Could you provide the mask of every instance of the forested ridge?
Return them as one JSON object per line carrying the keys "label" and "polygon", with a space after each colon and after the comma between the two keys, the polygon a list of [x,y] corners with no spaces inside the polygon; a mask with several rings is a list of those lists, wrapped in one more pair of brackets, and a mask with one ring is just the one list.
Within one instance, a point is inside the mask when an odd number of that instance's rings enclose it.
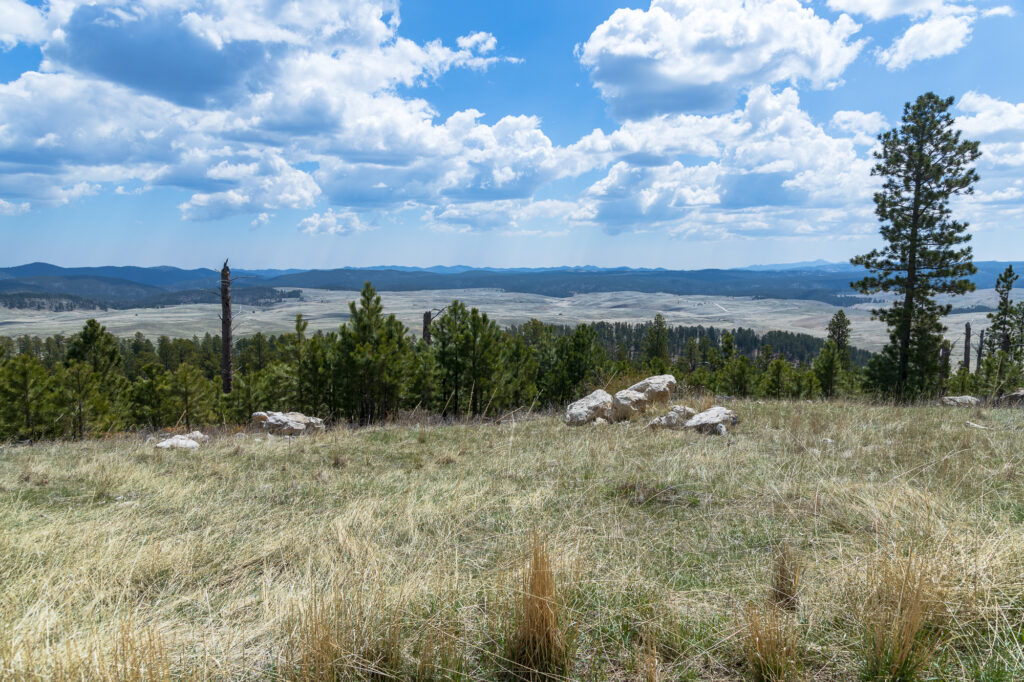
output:
{"label": "forested ridge", "polygon": [[[671,372],[692,387],[731,394],[817,397],[836,390],[826,375],[854,375],[870,354],[854,349],[835,350],[825,341],[807,335],[773,331],[761,336],[748,329],[724,330],[708,327],[669,327],[660,316],[645,324],[597,323],[574,327],[550,325],[535,320],[502,330],[485,313],[454,300],[431,324],[431,343],[416,338],[393,316],[384,314],[380,297],[367,282],[359,301],[350,304],[350,319],[336,331],[306,334],[306,321],[299,315],[294,333],[243,337],[233,343],[234,389],[229,395],[219,391],[221,337],[217,336],[149,339],[140,334],[119,340],[93,319],[73,336],[0,338],[0,438],[78,437],[112,431],[245,422],[257,410],[297,410],[338,422],[369,423],[417,408],[451,416],[496,416],[518,408],[561,406],[593,388],[631,381],[642,374]],[[836,371],[822,369],[822,353],[834,363]]]}

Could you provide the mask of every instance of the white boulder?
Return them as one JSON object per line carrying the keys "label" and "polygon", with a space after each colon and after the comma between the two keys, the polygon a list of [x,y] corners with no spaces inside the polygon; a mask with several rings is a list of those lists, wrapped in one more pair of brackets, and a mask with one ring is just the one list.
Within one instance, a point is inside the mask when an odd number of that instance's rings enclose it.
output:
{"label": "white boulder", "polygon": [[309,431],[324,430],[323,420],[315,417],[310,417],[298,412],[283,413],[279,412],[257,412],[252,415],[252,424],[261,426],[267,432],[274,435],[299,435]]}
{"label": "white boulder", "polygon": [[631,386],[627,390],[634,391],[643,394],[647,399],[649,404],[668,403],[677,385],[676,378],[670,374],[649,377],[640,382]]}
{"label": "white boulder", "polygon": [[199,431],[193,431],[185,435],[186,438],[190,439],[199,443],[204,443],[209,442],[210,438],[208,435],[206,435]]}
{"label": "white boulder", "polygon": [[611,413],[611,421],[618,421],[627,420],[640,413],[645,412],[649,402],[647,396],[643,393],[629,389],[625,389],[616,393],[613,399]]}
{"label": "white boulder", "polygon": [[654,428],[681,429],[687,421],[697,414],[695,409],[685,406],[673,406],[669,412],[662,416],[654,419],[648,424],[649,428]]}
{"label": "white boulder", "polygon": [[200,448],[200,443],[185,435],[177,434],[156,444],[156,448],[169,449],[187,449],[194,450]]}
{"label": "white boulder", "polygon": [[587,424],[599,418],[610,419],[613,397],[604,390],[598,389],[589,395],[569,405],[566,410],[565,421],[567,425],[576,426]]}
{"label": "white boulder", "polygon": [[691,429],[702,433],[723,435],[727,434],[727,426],[736,425],[739,421],[737,416],[732,410],[719,406],[715,406],[692,417],[683,425],[683,429]]}
{"label": "white boulder", "polygon": [[941,399],[942,405],[956,407],[975,407],[980,405],[981,401],[975,397],[967,395],[963,395],[959,396],[946,396]]}

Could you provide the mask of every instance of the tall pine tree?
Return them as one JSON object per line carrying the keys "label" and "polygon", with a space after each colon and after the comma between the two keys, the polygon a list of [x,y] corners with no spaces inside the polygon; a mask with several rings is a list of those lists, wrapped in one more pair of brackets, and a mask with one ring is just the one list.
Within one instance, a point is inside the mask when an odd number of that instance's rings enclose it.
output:
{"label": "tall pine tree", "polygon": [[905,105],[901,126],[882,134],[872,174],[884,178],[882,189],[873,196],[885,246],[850,260],[868,269],[871,274],[851,285],[863,294],[895,293],[896,299],[891,307],[872,311],[875,317],[889,325],[890,341],[883,353],[869,368],[869,378],[875,389],[905,400],[936,390],[943,328],[941,318],[950,312],[952,305],[936,303],[936,294],[962,294],[975,289],[968,276],[975,273],[966,222],[954,220],[949,204],[952,196],[970,194],[979,177],[973,165],[980,155],[977,142],[962,139],[948,110],[955,100],[928,93]]}
{"label": "tall pine tree", "polygon": [[998,299],[996,312],[986,315],[991,322],[989,336],[994,347],[993,350],[998,350],[1008,354],[1013,350],[1014,333],[1016,308],[1011,300],[1013,285],[1019,277],[1012,265],[1008,265],[1004,272],[998,278],[995,286]]}

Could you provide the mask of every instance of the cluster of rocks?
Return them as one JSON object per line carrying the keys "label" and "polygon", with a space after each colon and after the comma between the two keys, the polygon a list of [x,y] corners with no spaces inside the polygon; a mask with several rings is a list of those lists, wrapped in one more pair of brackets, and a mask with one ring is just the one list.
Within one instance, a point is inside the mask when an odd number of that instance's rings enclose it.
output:
{"label": "cluster of rocks", "polygon": [[648,378],[612,395],[600,389],[568,406],[565,419],[567,425],[578,426],[594,422],[612,422],[625,420],[642,413],[652,404],[667,403],[676,387],[676,378],[671,375],[661,375]]}
{"label": "cluster of rocks", "polygon": [[271,435],[293,436],[314,431],[323,431],[325,427],[322,419],[308,416],[298,412],[255,412],[252,416],[252,422],[254,426],[258,426]]}
{"label": "cluster of rocks", "polygon": [[[618,392],[613,396],[603,390],[598,390],[566,407],[565,423],[571,426],[580,426],[591,423],[597,424],[629,420],[645,412],[653,405],[668,403],[677,385],[675,377],[671,375],[658,375],[646,379]],[[650,428],[687,429],[710,434],[725,434],[728,426],[738,423],[738,418],[733,411],[717,406],[698,414],[694,409],[683,406],[674,406],[668,413],[652,420],[649,424]]]}
{"label": "cluster of rocks", "polygon": [[[317,431],[323,431],[325,427],[323,420],[315,417],[310,417],[298,412],[257,412],[252,415],[252,424],[260,428],[269,434],[280,436],[294,436]],[[187,434],[178,434],[156,443],[156,448],[167,449],[180,449],[195,450],[199,448],[201,444],[209,441],[210,437],[196,430]]]}

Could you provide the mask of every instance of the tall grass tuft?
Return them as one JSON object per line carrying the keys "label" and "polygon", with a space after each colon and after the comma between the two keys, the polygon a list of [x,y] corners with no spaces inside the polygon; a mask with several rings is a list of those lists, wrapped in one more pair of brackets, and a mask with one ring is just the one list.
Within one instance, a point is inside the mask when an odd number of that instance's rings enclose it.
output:
{"label": "tall grass tuft", "polygon": [[355,597],[350,597],[341,589],[335,588],[325,594],[316,592],[303,607],[296,607],[291,619],[292,625],[279,664],[279,677],[294,682],[316,682],[322,680],[367,680],[394,679],[401,663],[400,638],[400,623],[396,611],[383,608],[378,597],[379,591],[354,589]]}
{"label": "tall grass tuft", "polygon": [[792,612],[797,611],[799,605],[798,600],[799,583],[803,568],[799,560],[788,542],[783,542],[780,546],[776,555],[772,578],[772,584],[770,592],[770,601],[780,608]]}
{"label": "tall grass tuft", "polygon": [[507,656],[515,668],[513,672],[519,679],[546,680],[566,675],[569,659],[567,643],[562,626],[561,607],[547,547],[535,531],[532,538],[530,560],[523,573],[521,597],[514,618],[514,629],[509,641]]}
{"label": "tall grass tuft", "polygon": [[743,647],[751,678],[756,682],[790,682],[802,679],[803,673],[799,652],[799,631],[794,617],[770,602],[761,606],[750,605],[746,610],[744,617]]}
{"label": "tall grass tuft", "polygon": [[663,678],[661,668],[661,664],[657,650],[656,639],[652,636],[646,637],[642,647],[638,653],[638,664],[637,666],[638,678],[644,682],[660,682]]}
{"label": "tall grass tuft", "polygon": [[868,589],[863,598],[861,617],[864,635],[863,652],[863,678],[875,682],[914,682],[921,679],[931,659],[941,644],[940,618],[944,604],[942,586],[934,579],[928,563],[912,556],[904,559],[886,559],[870,567],[867,574]]}

